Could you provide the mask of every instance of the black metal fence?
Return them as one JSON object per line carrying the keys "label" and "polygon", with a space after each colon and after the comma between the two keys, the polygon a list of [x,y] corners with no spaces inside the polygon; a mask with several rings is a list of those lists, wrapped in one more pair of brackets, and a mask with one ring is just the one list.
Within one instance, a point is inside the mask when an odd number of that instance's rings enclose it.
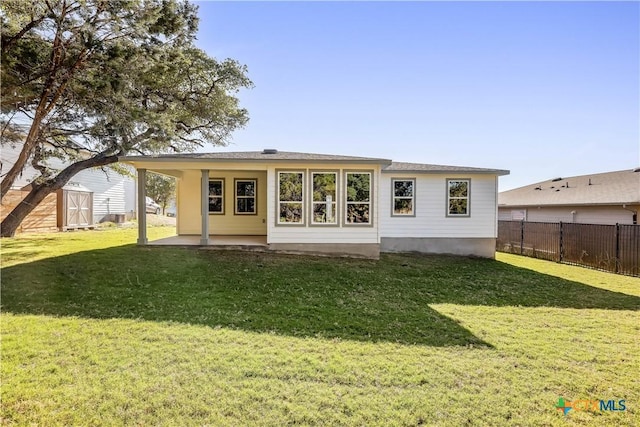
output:
{"label": "black metal fence", "polygon": [[610,225],[583,224],[571,223],[550,223],[515,221],[498,221],[498,236],[496,246],[497,251],[517,254],[564,263],[583,266],[631,276],[640,276],[640,225],[626,225],[622,224]]}

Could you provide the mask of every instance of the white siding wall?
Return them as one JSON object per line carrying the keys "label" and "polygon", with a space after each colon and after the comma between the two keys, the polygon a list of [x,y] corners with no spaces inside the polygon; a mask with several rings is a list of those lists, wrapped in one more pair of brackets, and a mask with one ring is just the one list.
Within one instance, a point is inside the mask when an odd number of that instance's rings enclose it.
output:
{"label": "white siding wall", "polygon": [[[497,234],[497,209],[496,205],[497,191],[497,177],[493,175],[421,174],[400,173],[383,173],[380,185],[380,232],[382,237],[403,237],[424,238],[428,237],[443,238],[495,238]],[[415,217],[392,217],[391,197],[392,192],[391,185],[392,178],[416,178]],[[447,217],[447,193],[446,180],[457,179],[471,179],[470,198],[470,217]]]}
{"label": "white siding wall", "polygon": [[128,218],[134,217],[137,209],[137,187],[135,179],[125,179],[124,184],[124,196],[125,198],[124,203],[125,209],[125,213],[128,214]]}
{"label": "white siding wall", "polygon": [[72,178],[70,182],[79,183],[93,192],[93,217],[94,223],[98,223],[108,215],[113,214],[125,214],[127,210],[125,201],[127,188],[126,182],[133,179],[121,175],[112,170],[105,168],[105,170],[97,169],[87,169],[78,173]]}
{"label": "white siding wall", "polygon": [[[268,235],[268,243],[326,243],[330,244],[339,243],[380,244],[378,229],[379,217],[378,211],[379,199],[379,188],[380,170],[378,165],[365,165],[361,164],[347,165],[326,164],[326,165],[293,164],[268,168],[267,179],[268,183],[267,190],[268,209],[267,213]],[[300,226],[276,225],[276,169],[297,170],[306,170],[305,178],[309,183],[309,170],[327,170],[334,171],[339,170],[339,191],[338,206],[339,226]],[[373,205],[372,209],[373,215],[372,226],[344,226],[344,171],[357,171],[355,170],[373,171]],[[305,196],[306,200],[305,211],[309,211],[310,195],[308,185]]]}
{"label": "white siding wall", "polygon": [[498,220],[514,221],[518,221],[527,220],[527,209],[523,208],[498,208]]}
{"label": "white siding wall", "polygon": [[[511,220],[511,210],[526,209],[527,215],[527,221],[534,222],[569,222],[599,224],[633,224],[632,220],[633,213],[624,209],[620,206],[577,206],[555,207],[550,207],[504,208],[500,208],[500,219]],[[640,210],[639,206],[628,207],[636,211]]]}

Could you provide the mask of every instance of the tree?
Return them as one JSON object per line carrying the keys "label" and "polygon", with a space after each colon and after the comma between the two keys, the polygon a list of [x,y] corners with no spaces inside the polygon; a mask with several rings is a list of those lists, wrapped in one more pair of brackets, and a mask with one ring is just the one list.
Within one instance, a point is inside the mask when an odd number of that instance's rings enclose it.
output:
{"label": "tree", "polygon": [[149,173],[147,176],[146,187],[147,195],[150,197],[160,205],[164,214],[166,209],[166,208],[169,203],[175,196],[176,183],[174,178],[154,173]]}
{"label": "tree", "polygon": [[[16,163],[5,173],[0,186],[0,196],[4,197],[28,162],[40,172],[27,196],[5,219],[0,226],[2,236],[12,236],[23,218],[50,193],[61,188],[78,172],[84,169],[114,164],[121,155],[192,151],[207,144],[224,145],[233,131],[245,125],[248,119],[247,111],[240,107],[236,93],[253,85],[246,75],[246,68],[230,58],[219,62],[194,46],[198,22],[196,6],[176,0],[39,0],[31,2],[4,0],[0,7],[2,64],[0,68],[1,90],[0,130],[3,143],[19,144],[21,151]],[[52,169],[46,160],[59,158],[70,165],[61,170]]]}

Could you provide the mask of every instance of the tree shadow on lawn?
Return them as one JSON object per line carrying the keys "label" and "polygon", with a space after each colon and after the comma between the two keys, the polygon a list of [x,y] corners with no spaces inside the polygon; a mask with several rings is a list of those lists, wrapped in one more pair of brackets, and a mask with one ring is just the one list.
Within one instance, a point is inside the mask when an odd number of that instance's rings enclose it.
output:
{"label": "tree shadow on lawn", "polygon": [[2,306],[7,312],[95,318],[130,318],[157,321],[171,321],[302,337],[307,336],[376,342],[381,341],[434,346],[476,345],[491,347],[457,322],[431,308],[430,304],[448,303],[466,305],[586,308],[618,310],[640,310],[640,298],[593,287],[491,260],[443,256],[383,255],[380,261],[284,255],[265,253],[216,251],[176,248],[144,248],[131,245],[83,252],[2,268]]}

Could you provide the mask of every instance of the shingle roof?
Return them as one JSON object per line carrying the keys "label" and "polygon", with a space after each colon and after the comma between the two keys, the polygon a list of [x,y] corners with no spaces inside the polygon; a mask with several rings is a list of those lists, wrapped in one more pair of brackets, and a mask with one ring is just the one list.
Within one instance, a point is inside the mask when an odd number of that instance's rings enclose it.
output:
{"label": "shingle roof", "polygon": [[396,172],[427,173],[464,173],[485,174],[508,175],[509,170],[478,168],[472,167],[454,166],[442,165],[424,164],[400,162],[392,162],[391,164],[383,168],[383,172],[387,173]]}
{"label": "shingle roof", "polygon": [[281,162],[292,161],[370,163],[383,165],[382,171],[386,173],[398,172],[413,173],[462,173],[506,175],[510,172],[506,170],[453,166],[396,162],[387,159],[367,157],[291,152],[275,151],[266,154],[265,151],[239,152],[195,153],[164,154],[141,156],[123,156],[118,160],[131,162],[150,161],[231,161]]}
{"label": "shingle roof", "polygon": [[391,163],[391,160],[378,158],[350,156],[323,154],[276,151],[273,153],[266,153],[263,151],[249,151],[247,152],[232,152],[198,153],[165,154],[142,156],[125,156],[118,159],[122,161],[159,160],[191,160],[236,161],[318,161],[368,163],[377,163],[386,164]]}
{"label": "shingle roof", "polygon": [[636,204],[640,204],[640,171],[628,170],[570,177],[566,178],[549,180],[506,191],[499,193],[498,204],[504,206],[587,205]]}

